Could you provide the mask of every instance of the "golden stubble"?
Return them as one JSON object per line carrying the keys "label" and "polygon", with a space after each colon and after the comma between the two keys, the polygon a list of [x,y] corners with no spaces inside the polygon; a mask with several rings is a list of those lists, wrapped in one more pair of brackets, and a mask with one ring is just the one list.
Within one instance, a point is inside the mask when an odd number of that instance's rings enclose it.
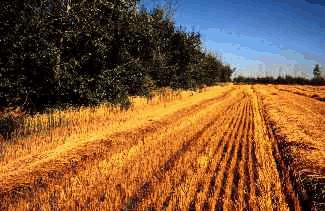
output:
{"label": "golden stubble", "polygon": [[[274,101],[279,94],[278,88],[271,86],[228,85],[209,88],[196,92],[175,92],[167,89],[162,93],[156,93],[151,99],[133,98],[133,107],[126,112],[107,105],[101,105],[95,108],[84,108],[53,112],[50,117],[43,115],[30,117],[28,127],[37,129],[26,129],[34,132],[5,146],[5,153],[0,162],[0,183],[3,202],[2,207],[6,209],[61,209],[65,210],[78,209],[115,210],[120,209],[143,210],[151,208],[173,210],[177,209],[185,210],[194,208],[200,210],[222,209],[227,210],[259,209],[266,210],[287,210],[291,208],[300,209],[300,203],[296,197],[289,177],[284,177],[287,168],[281,161],[276,138],[270,131],[269,115],[277,121],[282,131],[287,131],[288,135],[297,128],[290,129],[283,121],[289,116],[275,116],[280,114],[275,103],[279,103],[281,109],[292,106],[297,113],[296,118],[301,117],[298,112],[308,112],[315,117],[321,115],[322,109],[313,102],[307,102],[308,107],[302,109],[294,102],[289,105],[287,103],[297,98],[286,91],[281,91],[289,96],[285,100]],[[323,136],[319,134],[312,137],[322,140]],[[306,139],[306,145],[314,142]],[[319,143],[313,147],[323,147]],[[298,159],[311,159],[307,156]],[[322,126],[312,129],[318,131]]]}

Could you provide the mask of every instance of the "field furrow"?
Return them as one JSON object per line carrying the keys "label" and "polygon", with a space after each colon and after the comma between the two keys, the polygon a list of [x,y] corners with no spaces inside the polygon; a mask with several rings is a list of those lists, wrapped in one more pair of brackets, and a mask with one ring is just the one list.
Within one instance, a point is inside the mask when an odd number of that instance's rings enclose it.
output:
{"label": "field furrow", "polygon": [[[24,192],[20,190],[29,189],[38,177],[42,177],[44,179],[53,179],[53,175],[57,172],[60,174],[63,170],[66,174],[73,170],[77,165],[82,167],[84,158],[90,161],[94,158],[104,155],[108,157],[123,150],[127,151],[129,149],[133,146],[143,142],[146,136],[150,136],[150,134],[160,134],[164,132],[167,127],[171,127],[174,125],[178,125],[186,118],[197,112],[215,104],[216,102],[224,100],[228,96],[232,94],[230,89],[230,92],[223,93],[219,96],[205,100],[175,112],[167,116],[163,116],[162,120],[154,121],[150,121],[149,124],[142,126],[130,131],[123,131],[110,135],[105,139],[86,140],[88,141],[82,145],[80,143],[76,146],[69,147],[70,143],[67,143],[68,146],[63,145],[52,151],[47,151],[39,153],[35,155],[29,155],[7,163],[1,167],[0,178],[4,178],[0,182],[0,193],[5,193],[6,195],[11,191],[15,194],[18,192]],[[59,157],[61,162],[56,162],[56,157]],[[24,168],[19,168],[16,168],[24,165]],[[63,158],[65,163],[61,163]],[[68,166],[72,161],[72,166]],[[46,168],[51,165],[50,169]],[[91,136],[89,139],[93,139]]]}
{"label": "field furrow", "polygon": [[[256,191],[259,192],[258,190],[257,183],[257,162],[254,149],[254,139],[250,139],[252,140],[248,143],[248,147],[247,151],[248,157],[247,162],[248,166],[247,171],[248,169],[249,180],[248,184],[249,188],[249,207],[250,209],[254,209],[256,206]],[[254,127],[252,125],[250,126],[251,130],[254,130]],[[250,137],[253,138],[253,135]]]}
{"label": "field furrow", "polygon": [[224,190],[224,184],[227,177],[227,171],[229,168],[229,163],[232,159],[232,157],[235,153],[236,144],[235,142],[235,138],[240,131],[240,129],[243,125],[243,118],[246,113],[244,112],[246,107],[246,103],[242,101],[242,105],[239,108],[240,111],[239,116],[233,128],[230,128],[230,132],[228,137],[225,137],[226,144],[224,145],[224,149],[222,155],[221,154],[221,159],[216,168],[212,177],[211,178],[210,185],[207,198],[208,203],[208,207],[211,209],[215,209],[216,208],[218,204],[222,203],[223,198],[219,196]]}
{"label": "field furrow", "polygon": [[[280,111],[293,118],[287,101],[300,98],[307,101],[305,108],[295,101],[289,105],[296,112],[309,113],[306,125],[314,125],[310,118],[319,118],[323,116],[323,108],[319,107],[322,102],[284,91],[279,91],[275,88],[244,85],[237,86],[228,85],[221,88],[211,88],[206,91],[188,95],[182,99],[177,98],[166,103],[136,106],[133,111],[121,111],[121,117],[107,125],[103,124],[93,131],[75,135],[82,139],[68,139],[63,143],[58,141],[44,151],[37,151],[45,148],[36,144],[35,140],[31,142],[34,148],[24,148],[17,143],[6,146],[9,154],[1,158],[0,177],[0,210],[24,210],[28,209],[61,210],[273,210],[299,210],[312,207],[305,204],[293,175],[292,166],[301,166],[290,147],[304,146],[319,149],[321,154],[323,144],[312,140],[323,141],[324,136],[318,132],[324,125],[317,125],[312,129],[296,133],[307,140],[303,143],[285,143],[280,138],[291,133],[280,134],[273,128],[276,123],[283,129],[287,116],[276,116]],[[9,159],[14,148],[19,146],[15,159]],[[281,107],[271,104],[270,98],[278,99]],[[323,167],[321,161],[315,164],[321,167],[317,170],[320,175]],[[298,122],[293,124],[295,130],[303,125]],[[317,200],[323,200],[320,195]],[[86,130],[91,131],[92,126]]]}
{"label": "field furrow", "polygon": [[[223,115],[214,122],[212,127],[207,130],[196,142],[195,146],[193,148],[186,156],[187,160],[183,159],[179,161],[175,168],[171,171],[165,173],[163,178],[159,178],[159,182],[155,183],[155,187],[152,188],[155,190],[163,190],[159,193],[155,192],[151,192],[147,200],[143,200],[141,207],[159,207],[164,208],[168,207],[170,201],[175,194],[175,189],[184,183],[185,178],[191,178],[196,174],[195,182],[199,181],[203,175],[203,171],[210,165],[206,162],[210,162],[210,154],[215,154],[221,143],[214,140],[214,137],[218,137],[218,136],[224,129],[218,130],[220,123],[229,124],[229,116],[223,116]],[[230,105],[224,112],[234,112],[234,105]],[[190,171],[188,170],[195,167],[195,171]],[[171,184],[170,178],[174,178],[173,179]],[[197,161],[193,166],[193,162]]]}
{"label": "field furrow", "polygon": [[234,175],[234,171],[238,161],[238,153],[242,149],[238,146],[242,145],[239,143],[243,140],[245,133],[246,128],[248,124],[248,106],[249,108],[248,102],[244,102],[246,103],[244,113],[243,119],[240,125],[241,127],[238,128],[239,131],[234,138],[234,144],[235,148],[233,148],[230,156],[228,157],[232,159],[227,161],[227,165],[224,173],[222,182],[221,187],[221,193],[220,191],[218,202],[215,208],[219,210],[223,207],[223,209],[231,209],[231,204],[233,204],[231,197],[232,188],[234,176],[238,176],[239,175]]}

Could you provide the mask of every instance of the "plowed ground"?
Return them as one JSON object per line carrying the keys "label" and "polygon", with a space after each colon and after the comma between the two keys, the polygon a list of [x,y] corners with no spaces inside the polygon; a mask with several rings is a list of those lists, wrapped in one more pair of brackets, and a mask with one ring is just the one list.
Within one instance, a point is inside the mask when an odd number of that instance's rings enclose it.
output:
{"label": "plowed ground", "polygon": [[66,142],[38,153],[28,154],[20,153],[16,160],[3,160],[0,169],[0,210],[27,209],[61,209],[116,210],[123,209],[130,210],[161,209],[174,210],[252,210],[256,209],[267,210],[286,210],[291,209],[300,210],[304,205],[296,189],[281,150],[278,145],[277,137],[266,119],[267,115],[264,110],[264,102],[261,98],[261,93],[251,86],[234,86],[230,85],[210,94],[196,94],[183,101],[163,105],[112,124],[120,125],[107,134],[106,138],[96,139],[92,137],[75,142]]}

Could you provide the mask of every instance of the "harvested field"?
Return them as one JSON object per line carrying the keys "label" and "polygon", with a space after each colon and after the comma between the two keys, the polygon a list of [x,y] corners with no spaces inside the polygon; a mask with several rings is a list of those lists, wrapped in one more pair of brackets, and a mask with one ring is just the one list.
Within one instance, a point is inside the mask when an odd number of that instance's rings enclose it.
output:
{"label": "harvested field", "polygon": [[[264,105],[264,110],[267,117],[267,121],[276,137],[284,161],[298,192],[300,193],[301,197],[309,207],[316,206],[321,210],[325,210],[325,132],[325,103],[297,93],[280,90],[271,86],[256,86],[255,89]],[[315,93],[323,93],[323,88],[319,87],[312,88],[306,87],[305,89],[311,90]],[[296,89],[296,87],[288,87],[288,89]],[[319,92],[315,90],[320,90]]]}
{"label": "harvested field", "polygon": [[300,95],[308,97],[313,98],[320,101],[325,101],[325,86],[305,86],[299,85],[295,86],[285,85],[277,85],[276,88],[281,91],[285,91]]}
{"label": "harvested field", "polygon": [[[169,97],[157,97],[148,102],[144,99],[135,99],[134,107],[126,112],[102,107],[79,111],[69,111],[59,114],[65,118],[64,124],[57,124],[52,128],[40,128],[36,132],[21,137],[17,135],[16,141],[1,144],[2,154],[0,161],[0,210],[31,209],[53,209],[118,210],[123,209],[130,210],[161,209],[174,210],[297,210],[316,208],[321,209],[324,201],[325,151],[325,103],[290,91],[282,91],[279,87],[256,85],[227,85],[216,87],[210,87],[198,92],[170,93]],[[37,117],[40,121],[47,121],[45,117]],[[307,87],[310,92],[319,92]],[[56,123],[56,112],[53,118]]]}

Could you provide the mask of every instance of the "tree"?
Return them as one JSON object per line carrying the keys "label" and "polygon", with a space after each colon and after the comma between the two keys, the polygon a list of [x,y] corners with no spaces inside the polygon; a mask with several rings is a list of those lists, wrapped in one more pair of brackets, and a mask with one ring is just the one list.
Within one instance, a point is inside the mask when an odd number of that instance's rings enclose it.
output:
{"label": "tree", "polygon": [[84,105],[95,104],[105,101],[121,104],[127,102],[130,95],[149,95],[154,88],[169,87],[187,89],[194,89],[202,85],[212,85],[219,81],[229,81],[233,70],[213,54],[204,51],[200,34],[196,32],[188,32],[184,28],[176,26],[169,8],[157,7],[151,11],[138,7],[139,0],[90,0],[86,1],[78,0],[3,0],[0,7],[0,108],[13,107],[22,107],[28,110],[40,111],[48,107],[67,105]]}
{"label": "tree", "polygon": [[314,69],[313,70],[314,79],[319,80],[321,79],[321,73],[319,64],[316,64]]}
{"label": "tree", "polygon": [[220,79],[221,82],[227,82],[231,80],[231,75],[234,73],[235,69],[233,69],[229,66],[231,65],[224,65],[221,72]]}

